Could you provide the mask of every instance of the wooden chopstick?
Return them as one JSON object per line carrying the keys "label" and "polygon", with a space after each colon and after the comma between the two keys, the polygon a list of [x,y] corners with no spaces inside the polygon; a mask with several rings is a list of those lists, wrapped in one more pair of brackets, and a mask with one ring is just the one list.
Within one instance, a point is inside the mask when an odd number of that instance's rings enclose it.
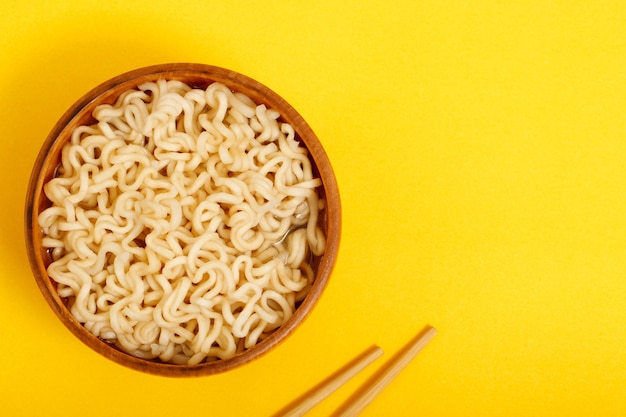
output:
{"label": "wooden chopstick", "polygon": [[374,344],[348,363],[307,392],[298,398],[274,415],[274,417],[290,417],[301,416],[327,397],[379,357],[383,354],[382,349]]}
{"label": "wooden chopstick", "polygon": [[[351,417],[356,416],[389,384],[432,339],[438,333],[434,327],[427,327],[418,334],[382,368],[375,374],[342,405],[333,415],[333,417]],[[331,394],[384,353],[380,347],[373,345],[354,359],[278,412],[272,417],[300,417]]]}
{"label": "wooden chopstick", "polygon": [[379,372],[375,374],[351,397],[337,410],[333,417],[348,417],[356,416],[387,386],[408,364],[430,341],[438,332],[432,327],[427,327],[405,346],[406,347],[390,360]]}

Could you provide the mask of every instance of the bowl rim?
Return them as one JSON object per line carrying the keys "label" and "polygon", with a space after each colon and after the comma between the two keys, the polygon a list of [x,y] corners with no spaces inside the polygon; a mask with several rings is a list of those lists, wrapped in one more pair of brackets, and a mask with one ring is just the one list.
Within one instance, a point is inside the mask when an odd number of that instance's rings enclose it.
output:
{"label": "bowl rim", "polygon": [[[42,295],[60,320],[83,343],[101,355],[123,366],[150,374],[175,377],[211,375],[232,370],[264,355],[286,339],[310,314],[327,285],[337,260],[341,234],[342,216],[338,185],[331,163],[319,139],[305,120],[288,102],[264,84],[236,71],[212,65],[182,62],[152,65],[125,72],[100,83],[79,98],[60,117],[43,142],[32,168],[26,195],[24,215],[24,226],[28,259],[34,277]],[[40,173],[48,161],[59,156],[54,151],[72,128],[72,123],[101,103],[108,92],[134,88],[143,81],[154,81],[158,79],[176,79],[193,84],[208,84],[215,81],[221,82],[231,89],[240,91],[248,95],[258,104],[265,103],[267,107],[278,110],[282,118],[293,126],[297,134],[309,151],[309,155],[318,172],[326,198],[326,249],[319,262],[315,280],[310,291],[295,311],[290,319],[265,339],[253,347],[231,358],[193,365],[179,365],[138,358],[115,348],[90,333],[71,313],[57,293],[47,273],[43,252],[34,247],[42,233],[37,221],[42,201],[42,189],[46,179]]]}

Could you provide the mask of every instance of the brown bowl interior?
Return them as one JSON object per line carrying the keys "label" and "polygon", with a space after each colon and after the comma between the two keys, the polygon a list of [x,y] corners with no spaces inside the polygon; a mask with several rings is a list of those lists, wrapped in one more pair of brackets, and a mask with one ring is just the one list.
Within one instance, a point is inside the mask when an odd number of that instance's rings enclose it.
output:
{"label": "brown bowl interior", "polygon": [[[83,96],[61,117],[46,139],[35,162],[27,192],[25,215],[25,229],[27,249],[30,265],[43,296],[67,328],[86,345],[102,355],[122,365],[144,372],[167,376],[195,376],[213,374],[231,370],[265,354],[294,331],[311,311],[326,285],[336,260],[339,245],[341,224],[341,210],[337,183],[328,158],[315,133],[293,107],[267,87],[248,77],[230,70],[202,64],[167,64],[143,68],[126,73],[106,81]],[[50,204],[43,193],[43,185],[52,178],[60,160],[61,149],[77,126],[94,122],[92,111],[98,104],[113,103],[121,93],[142,83],[159,79],[180,80],[194,87],[205,88],[212,82],[220,82],[233,90],[246,94],[257,103],[262,103],[279,111],[282,120],[292,125],[298,136],[309,151],[315,171],[322,180],[320,195],[326,199],[327,205],[320,220],[327,239],[326,250],[315,266],[316,276],[312,289],[289,320],[272,334],[252,348],[232,358],[194,365],[177,365],[137,358],[121,351],[91,334],[74,318],[56,291],[56,283],[50,279],[46,271],[50,256],[42,245],[42,232],[38,224],[38,214]]]}

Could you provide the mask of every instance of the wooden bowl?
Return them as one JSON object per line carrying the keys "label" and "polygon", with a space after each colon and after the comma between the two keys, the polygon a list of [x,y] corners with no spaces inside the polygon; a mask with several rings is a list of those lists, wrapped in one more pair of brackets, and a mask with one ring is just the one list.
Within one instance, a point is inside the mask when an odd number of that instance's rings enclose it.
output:
{"label": "wooden bowl", "polygon": [[[202,64],[176,63],[146,67],[131,71],[108,80],[87,93],[65,112],[44,141],[33,168],[27,192],[25,212],[25,231],[28,257],[36,281],[45,299],[66,327],[85,344],[100,354],[121,365],[147,373],[168,376],[196,376],[213,374],[227,371],[245,364],[268,352],[291,334],[311,312],[326,286],[337,257],[341,227],[341,209],[337,183],[329,160],[315,133],[293,107],[269,88],[248,77],[230,70]],[[76,320],[57,292],[56,284],[46,272],[51,257],[42,244],[42,231],[38,224],[38,214],[50,204],[43,192],[43,187],[53,176],[60,161],[60,153],[64,144],[69,140],[72,130],[81,125],[93,123],[92,111],[98,104],[111,103],[124,91],[133,88],[144,82],[155,81],[159,79],[180,80],[193,87],[204,88],[213,82],[220,82],[232,90],[246,94],[258,104],[264,103],[267,107],[280,111],[281,119],[294,127],[296,134],[309,151],[315,173],[323,180],[319,191],[328,204],[320,221],[327,240],[326,250],[315,266],[315,280],[310,291],[290,319],[268,337],[249,349],[231,358],[193,365],[179,365],[138,358],[119,350],[95,336]]]}

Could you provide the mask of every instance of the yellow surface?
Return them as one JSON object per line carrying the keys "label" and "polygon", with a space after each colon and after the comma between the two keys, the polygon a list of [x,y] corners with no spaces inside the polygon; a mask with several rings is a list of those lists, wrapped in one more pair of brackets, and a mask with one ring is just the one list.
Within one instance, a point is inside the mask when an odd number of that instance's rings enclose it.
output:
{"label": "yellow surface", "polygon": [[[313,2],[119,1],[85,0],[42,1],[4,0],[0,18],[0,136],[2,146],[0,272],[0,414],[10,416],[212,415],[269,416],[375,342],[387,353],[309,414],[326,417],[425,325],[434,325],[440,333],[364,412],[363,416],[622,416],[626,414],[626,10],[619,1],[317,1]],[[145,65],[181,61],[208,63],[239,71],[268,85],[298,109],[320,137],[338,175],[344,214],[341,254],[329,286],[311,317],[289,340],[263,358],[228,374],[190,379],[170,379],[142,374],[119,366],[90,351],[69,333],[51,312],[35,285],[26,259],[23,234],[23,202],[30,169],[40,145],[57,119],[82,93],[116,74]]]}

